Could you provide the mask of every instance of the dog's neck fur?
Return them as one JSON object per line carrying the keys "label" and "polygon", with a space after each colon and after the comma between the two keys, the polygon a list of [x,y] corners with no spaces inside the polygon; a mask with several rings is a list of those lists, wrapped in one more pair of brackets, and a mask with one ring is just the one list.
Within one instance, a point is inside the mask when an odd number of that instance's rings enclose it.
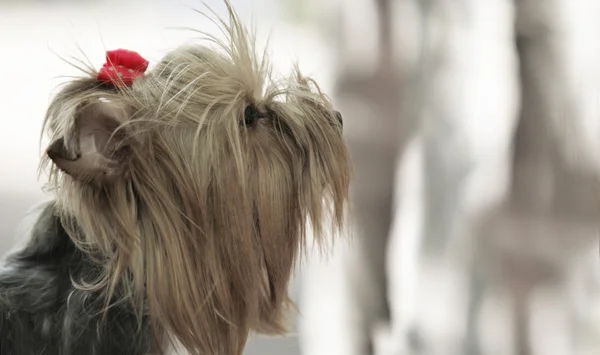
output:
{"label": "dog's neck fur", "polygon": [[[56,205],[51,202],[43,206],[33,228],[30,239],[24,247],[8,256],[0,273],[0,355],[26,355],[33,354],[56,355],[143,355],[156,353],[152,334],[146,322],[142,320],[141,326],[129,303],[123,302],[111,305],[103,319],[104,299],[94,293],[76,289],[71,280],[86,280],[94,278],[98,273],[98,269],[87,256],[77,249],[63,228],[56,214]],[[103,323],[104,319],[110,319],[109,323]]]}

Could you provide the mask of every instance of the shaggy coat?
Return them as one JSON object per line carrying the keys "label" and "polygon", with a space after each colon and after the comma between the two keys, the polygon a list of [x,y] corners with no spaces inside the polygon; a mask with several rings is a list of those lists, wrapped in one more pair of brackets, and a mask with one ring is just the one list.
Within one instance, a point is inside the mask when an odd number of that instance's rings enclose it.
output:
{"label": "shaggy coat", "polygon": [[[241,355],[250,331],[272,334],[285,333],[285,312],[289,308],[288,283],[310,228],[317,242],[343,227],[350,179],[350,163],[342,132],[341,118],[315,82],[296,71],[291,78],[275,81],[266,54],[256,57],[254,39],[240,24],[228,2],[229,21],[216,16],[210,20],[220,24],[225,40],[196,31],[207,39],[203,44],[191,43],[171,51],[151,70],[128,86],[99,83],[97,72],[90,69],[85,76],[67,83],[50,104],[44,126],[51,139],[41,166],[48,169],[55,199],[44,207],[26,247],[10,256],[0,274],[0,347],[2,355],[58,354],[63,355],[135,355],[161,353],[176,343],[190,354]],[[331,223],[332,230],[326,230],[325,223]]]}

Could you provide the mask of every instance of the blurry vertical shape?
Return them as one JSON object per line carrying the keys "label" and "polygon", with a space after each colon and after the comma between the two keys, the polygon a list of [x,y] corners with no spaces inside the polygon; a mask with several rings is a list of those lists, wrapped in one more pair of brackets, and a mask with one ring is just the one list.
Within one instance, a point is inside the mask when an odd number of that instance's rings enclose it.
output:
{"label": "blurry vertical shape", "polygon": [[[527,0],[516,3],[516,42],[520,59],[522,95],[520,120],[515,137],[511,191],[505,203],[489,213],[481,222],[477,236],[477,258],[472,271],[479,270],[479,280],[484,280],[483,284],[469,287],[472,295],[480,294],[482,288],[505,286],[511,299],[512,329],[515,340],[514,354],[560,355],[584,354],[590,347],[586,334],[597,334],[597,311],[593,312],[591,298],[597,287],[600,265],[597,254],[598,236],[598,138],[600,119],[597,103],[600,91],[600,47],[591,37],[600,29],[597,20],[600,14],[600,4],[592,0]],[[477,338],[478,325],[470,322],[470,339]],[[490,352],[491,348],[468,352],[469,355]],[[597,353],[597,341],[590,346]],[[479,310],[472,307],[473,314]]]}
{"label": "blurry vertical shape", "polygon": [[559,146],[559,152],[566,163],[580,171],[597,173],[600,166],[600,158],[598,154],[600,150],[600,99],[600,42],[596,40],[600,25],[597,20],[600,13],[600,2],[592,0],[554,0],[548,1],[529,0],[521,2],[517,25],[523,44],[523,54],[526,58],[531,84],[543,97],[543,103],[548,121]]}
{"label": "blurry vertical shape", "polygon": [[355,179],[352,188],[353,216],[356,223],[350,245],[339,243],[331,259],[322,264],[313,264],[304,275],[300,330],[302,350],[307,355],[331,354],[364,355],[373,354],[372,333],[379,322],[388,322],[389,312],[387,298],[385,265],[387,244],[393,213],[393,202],[397,156],[413,132],[413,122],[401,116],[402,100],[400,73],[392,57],[391,21],[389,1],[357,0],[339,3],[340,26],[334,29],[335,39],[331,43],[336,52],[336,89],[333,96],[336,107],[344,114],[346,135],[354,163]]}
{"label": "blurry vertical shape", "polygon": [[[464,291],[469,284],[473,246],[470,236],[472,223],[478,219],[481,212],[500,202],[508,187],[510,169],[511,137],[514,131],[518,106],[518,65],[514,45],[514,7],[511,2],[496,0],[489,1],[467,0],[456,2],[431,0],[415,2],[422,20],[422,49],[418,79],[409,90],[418,90],[420,97],[416,110],[423,142],[424,183],[424,215],[420,238],[408,235],[419,231],[397,225],[398,233],[393,233],[389,254],[390,292],[392,323],[391,338],[403,343],[410,334],[418,334],[422,341],[422,350],[432,354],[465,354],[461,342],[468,322],[465,318],[469,304]],[[419,274],[420,284],[408,288],[405,273],[408,266]],[[422,250],[411,266],[403,260],[406,247],[415,250]],[[404,205],[397,213],[413,213],[415,208]],[[414,247],[414,240],[420,240],[421,248]],[[397,221],[403,221],[402,215],[396,215]],[[408,281],[418,278],[413,275]]]}
{"label": "blurry vertical shape", "polygon": [[388,300],[390,304],[390,322],[386,324],[380,324],[376,329],[374,341],[377,355],[393,355],[411,353],[419,347],[419,340],[412,327],[415,323],[417,315],[417,306],[419,302],[418,288],[420,284],[420,263],[422,255],[422,247],[424,208],[424,190],[423,143],[422,136],[417,134],[411,138],[401,156],[401,160],[397,170],[398,182],[395,198],[395,207],[394,218],[390,233],[386,263],[386,271],[388,286]]}
{"label": "blurry vertical shape", "polygon": [[514,43],[514,7],[510,2],[499,0],[488,1],[468,0],[452,3],[444,1],[431,0],[421,2],[425,25],[428,29],[424,39],[422,87],[422,105],[419,115],[425,142],[427,212],[426,225],[426,246],[437,254],[446,250],[449,243],[455,240],[447,235],[461,235],[464,231],[464,222],[500,200],[506,193],[509,180],[511,152],[511,138],[515,129],[519,101],[518,64]]}
{"label": "blurry vertical shape", "polygon": [[[592,0],[526,0],[518,3],[516,24],[521,67],[523,102],[519,126],[515,139],[513,186],[506,206],[495,213],[481,229],[495,231],[482,242],[482,263],[492,272],[487,276],[494,284],[504,282],[513,297],[513,328],[517,354],[582,354],[585,349],[585,334],[590,332],[590,321],[599,314],[591,312],[590,294],[593,290],[581,274],[594,274],[597,282],[599,266],[597,252],[599,223],[598,218],[598,137],[600,122],[598,99],[600,92],[600,47],[592,37],[600,29],[597,20],[600,14],[600,4]],[[590,309],[581,313],[581,307]]]}

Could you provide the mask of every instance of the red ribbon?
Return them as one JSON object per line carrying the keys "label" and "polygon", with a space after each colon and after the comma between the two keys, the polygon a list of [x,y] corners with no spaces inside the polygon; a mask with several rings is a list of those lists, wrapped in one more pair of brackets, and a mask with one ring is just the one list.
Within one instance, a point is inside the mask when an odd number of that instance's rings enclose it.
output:
{"label": "red ribbon", "polygon": [[97,79],[102,82],[121,87],[122,86],[131,86],[133,81],[143,76],[148,67],[149,62],[136,52],[123,49],[118,49],[116,50],[108,51],[106,57],[106,62],[103,66],[98,74]]}

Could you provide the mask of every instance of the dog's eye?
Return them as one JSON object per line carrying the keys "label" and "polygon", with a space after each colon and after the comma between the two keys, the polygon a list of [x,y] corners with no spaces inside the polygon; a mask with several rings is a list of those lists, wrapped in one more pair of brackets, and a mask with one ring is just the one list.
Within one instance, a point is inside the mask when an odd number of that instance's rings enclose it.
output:
{"label": "dog's eye", "polygon": [[248,105],[245,110],[243,119],[240,119],[240,125],[244,125],[248,127],[254,126],[256,123],[259,117],[259,113],[257,109],[254,105]]}

